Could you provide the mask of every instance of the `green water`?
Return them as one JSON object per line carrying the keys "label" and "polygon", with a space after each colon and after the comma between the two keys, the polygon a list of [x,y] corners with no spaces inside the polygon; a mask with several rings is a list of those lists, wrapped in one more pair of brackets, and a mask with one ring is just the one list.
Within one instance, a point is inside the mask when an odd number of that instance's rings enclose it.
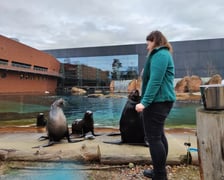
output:
{"label": "green water", "polygon": [[[89,98],[84,96],[80,96],[62,95],[64,96],[46,95],[42,96],[38,95],[7,95],[1,96],[0,94],[0,126],[25,125],[34,124],[36,120],[36,116],[41,112],[48,113],[51,104],[60,97],[65,98],[66,104],[63,109],[69,124],[71,124],[73,120],[82,118],[86,110],[90,110],[93,111],[94,122],[96,126],[106,127],[107,126],[118,127],[121,114],[127,100],[127,98],[123,96],[119,98]],[[86,179],[85,174],[87,173],[79,171],[77,167],[73,167],[72,169],[65,164],[60,164],[56,163],[47,168],[44,165],[36,166],[32,169],[20,168],[22,169],[12,169],[4,175],[0,175],[0,179],[7,180],[17,180],[30,179],[34,180],[45,179],[49,180],[66,179],[75,179],[79,180]],[[201,106],[200,102],[176,102],[169,116],[168,115],[166,126],[169,127],[195,127],[196,123],[196,109]]]}
{"label": "green water", "polygon": [[7,112],[11,113],[9,112],[23,113],[21,114],[27,113],[43,111],[46,111],[50,109],[48,108],[50,107],[41,105],[33,104],[28,104],[21,102],[16,102],[4,100],[0,100],[0,113]]}
{"label": "green water", "polygon": [[[112,98],[114,97],[107,98],[103,97],[99,98],[89,98],[86,96],[82,96],[62,95],[64,96],[46,95],[41,96],[39,95],[5,95],[0,97],[0,124],[9,123],[4,120],[15,120],[10,122],[12,123],[21,124],[30,122],[35,123],[36,116],[43,111],[47,119],[49,109],[51,104],[60,97],[65,98],[66,104],[63,109],[69,125],[76,119],[81,119],[86,111],[90,109],[93,113],[94,123],[97,126],[105,127],[107,126],[118,127],[121,114],[127,100],[127,99],[124,95],[119,98]],[[203,106],[198,102],[180,102],[176,101],[173,108],[166,122],[166,126],[195,126],[196,122],[196,108]]]}

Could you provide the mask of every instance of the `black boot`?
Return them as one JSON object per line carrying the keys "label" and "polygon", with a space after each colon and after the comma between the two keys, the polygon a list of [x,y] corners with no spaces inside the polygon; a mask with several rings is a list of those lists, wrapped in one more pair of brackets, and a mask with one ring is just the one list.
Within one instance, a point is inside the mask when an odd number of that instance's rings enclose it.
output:
{"label": "black boot", "polygon": [[154,171],[152,170],[144,170],[143,173],[143,175],[149,178],[153,178],[154,174]]}
{"label": "black boot", "polygon": [[[152,178],[152,180],[155,179],[156,180],[159,178],[156,178],[154,173],[153,169],[149,170],[144,170],[143,173],[144,176],[150,178]],[[168,180],[167,176],[166,174],[165,178],[160,178],[158,179],[164,180]]]}

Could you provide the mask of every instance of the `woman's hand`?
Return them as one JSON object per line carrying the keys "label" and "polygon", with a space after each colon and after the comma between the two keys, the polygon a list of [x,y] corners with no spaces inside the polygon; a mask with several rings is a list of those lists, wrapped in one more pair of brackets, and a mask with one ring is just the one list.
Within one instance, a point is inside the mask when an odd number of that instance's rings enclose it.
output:
{"label": "woman's hand", "polygon": [[142,112],[145,107],[143,104],[140,103],[136,105],[135,110],[138,112]]}

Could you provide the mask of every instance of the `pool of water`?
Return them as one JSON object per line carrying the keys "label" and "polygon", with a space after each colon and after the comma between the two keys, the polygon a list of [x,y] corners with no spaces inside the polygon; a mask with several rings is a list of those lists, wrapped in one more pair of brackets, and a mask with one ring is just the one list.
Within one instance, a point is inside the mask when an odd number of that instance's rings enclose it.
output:
{"label": "pool of water", "polygon": [[45,162],[43,163],[38,163],[27,166],[21,167],[20,165],[15,168],[10,169],[6,174],[0,176],[0,180],[36,180],[57,180],[68,179],[83,180],[87,179],[86,173],[84,172],[79,169],[83,169],[84,165],[78,165],[75,163],[49,163]]}
{"label": "pool of water", "polygon": [[[14,120],[23,121],[17,116],[24,117],[30,114],[30,118],[34,118],[41,112],[48,112],[52,103],[57,99],[61,97],[65,99],[66,103],[65,107],[63,109],[68,122],[70,124],[76,119],[82,118],[86,110],[91,110],[93,114],[94,121],[96,126],[107,126],[118,127],[121,114],[127,100],[127,95],[122,95],[119,97],[113,97],[107,98],[103,97],[97,98],[89,98],[86,96],[62,95],[58,96],[52,95],[0,95],[0,120],[4,121],[6,116],[7,117],[12,114],[14,116],[10,116]],[[48,163],[41,164],[43,165],[31,166],[34,168],[26,168],[16,169],[12,169],[6,174],[0,176],[0,179],[7,180],[14,180],[33,179],[31,180],[48,179],[46,180],[73,179],[82,180],[86,179],[86,171],[79,171],[80,167],[75,166],[71,167],[66,163],[54,163],[49,166]],[[196,108],[201,107],[200,102],[180,102],[176,101],[170,114],[167,119],[167,126],[194,126],[196,123]]]}
{"label": "pool of water", "polygon": [[[1,120],[5,120],[4,118],[8,117],[12,114],[16,112],[15,117],[22,117],[28,114],[35,119],[38,113],[43,112],[47,113],[50,109],[50,105],[57,99],[61,97],[65,99],[66,103],[65,107],[63,109],[69,125],[76,119],[81,119],[84,115],[87,110],[91,110],[93,113],[94,122],[96,126],[110,126],[115,127],[119,126],[119,122],[121,114],[127,100],[127,96],[123,94],[119,97],[108,97],[90,98],[86,96],[68,95],[61,95],[59,96],[51,95],[4,95],[2,98],[0,95],[0,110]],[[167,119],[167,125],[172,125],[176,126],[181,125],[196,125],[196,108],[201,107],[200,102],[180,102],[176,101],[172,110],[170,114]]]}

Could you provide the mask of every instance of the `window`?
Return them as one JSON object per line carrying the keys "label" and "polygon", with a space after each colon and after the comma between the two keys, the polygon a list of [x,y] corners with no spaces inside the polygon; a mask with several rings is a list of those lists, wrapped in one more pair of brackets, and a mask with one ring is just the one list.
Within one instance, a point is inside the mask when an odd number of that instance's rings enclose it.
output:
{"label": "window", "polygon": [[109,72],[108,79],[117,80],[130,80],[138,77],[138,55],[136,54],[133,54],[129,55],[124,55],[104,56],[84,57],[78,57],[62,58],[58,58],[59,61],[63,63],[68,64],[79,65],[80,67],[85,66],[91,67],[105,72]]}
{"label": "window", "polygon": [[32,69],[39,71],[47,71],[49,69],[44,67],[38,66],[34,66],[34,68]]}
{"label": "window", "polygon": [[12,66],[22,68],[31,69],[31,65],[29,64],[22,63],[14,61],[12,61]]}
{"label": "window", "polygon": [[0,65],[8,65],[8,60],[0,59]]}

